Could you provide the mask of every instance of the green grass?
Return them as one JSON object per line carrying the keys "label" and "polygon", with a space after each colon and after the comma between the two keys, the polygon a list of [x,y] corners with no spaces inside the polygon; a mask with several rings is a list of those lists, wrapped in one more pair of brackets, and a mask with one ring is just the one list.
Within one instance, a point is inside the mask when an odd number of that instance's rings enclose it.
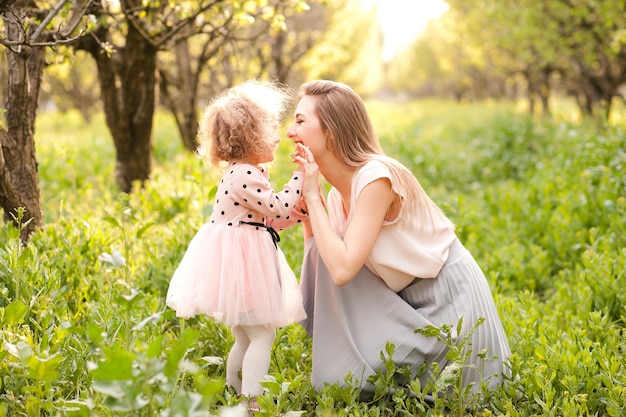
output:
{"label": "green grass", "polygon": [[[456,383],[436,374],[430,386],[398,386],[395,377],[404,374],[390,363],[378,377],[376,398],[361,402],[357,388],[332,386],[316,392],[310,385],[310,340],[297,324],[280,330],[272,354],[271,373],[262,402],[266,415],[317,416],[501,415],[516,416],[622,416],[626,414],[626,292],[626,150],[626,134],[621,127],[600,127],[563,117],[551,122],[530,119],[505,103],[456,104],[452,102],[430,101],[398,103],[371,102],[367,103],[386,152],[410,166],[430,194],[457,224],[458,234],[486,272],[513,351],[511,362],[514,380],[491,395],[486,408],[480,408],[459,388],[429,404],[424,394]],[[163,304],[169,281],[192,236],[210,214],[212,196],[219,173],[183,150],[170,117],[158,114],[155,127],[153,179],[142,189],[127,195],[118,192],[113,178],[114,146],[101,117],[86,126],[76,114],[42,114],[37,121],[36,139],[45,227],[24,247],[20,246],[17,232],[9,226],[0,227],[0,315],[2,342],[0,346],[0,416],[211,416],[239,402],[224,384],[224,360],[233,341],[228,329],[203,317],[180,321]],[[303,247],[299,228],[281,232],[281,246],[295,270],[299,271]],[[277,187],[289,177],[292,144],[285,138],[271,173]]]}

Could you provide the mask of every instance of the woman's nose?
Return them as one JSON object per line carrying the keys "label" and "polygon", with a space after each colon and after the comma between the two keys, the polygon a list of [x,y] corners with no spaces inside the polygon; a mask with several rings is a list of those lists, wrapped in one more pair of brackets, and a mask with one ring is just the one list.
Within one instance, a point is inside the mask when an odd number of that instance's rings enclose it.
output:
{"label": "woman's nose", "polygon": [[295,137],[295,131],[293,123],[288,129],[287,132],[287,137],[291,139],[294,139]]}

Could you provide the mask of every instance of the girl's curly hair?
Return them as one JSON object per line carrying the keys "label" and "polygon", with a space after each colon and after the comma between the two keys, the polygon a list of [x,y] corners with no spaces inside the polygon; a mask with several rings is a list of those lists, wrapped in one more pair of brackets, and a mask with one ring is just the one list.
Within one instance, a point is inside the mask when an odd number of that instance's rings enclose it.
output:
{"label": "girl's curly hair", "polygon": [[199,141],[197,152],[199,157],[206,158],[215,166],[219,166],[220,161],[241,160],[248,160],[261,153],[265,146],[275,137],[277,128],[291,102],[292,96],[291,90],[283,85],[267,81],[249,80],[240,85],[230,88],[213,98],[205,110],[201,119],[198,137]]}

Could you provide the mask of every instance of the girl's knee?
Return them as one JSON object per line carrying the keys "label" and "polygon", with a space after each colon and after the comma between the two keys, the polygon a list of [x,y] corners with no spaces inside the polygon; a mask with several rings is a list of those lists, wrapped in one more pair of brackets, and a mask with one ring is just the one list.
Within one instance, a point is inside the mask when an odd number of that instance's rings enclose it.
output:
{"label": "girl's knee", "polygon": [[258,342],[273,343],[276,333],[275,327],[265,326],[251,326],[246,328],[246,333],[251,342]]}

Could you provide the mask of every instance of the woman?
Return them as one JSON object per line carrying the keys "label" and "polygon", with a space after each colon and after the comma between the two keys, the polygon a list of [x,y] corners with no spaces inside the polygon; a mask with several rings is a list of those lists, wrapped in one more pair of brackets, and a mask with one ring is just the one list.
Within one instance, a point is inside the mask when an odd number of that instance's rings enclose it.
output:
{"label": "woman", "polygon": [[[298,148],[293,158],[302,163],[305,170],[304,197],[310,219],[304,223],[306,246],[300,282],[308,318],[303,323],[313,342],[312,385],[322,387],[326,382],[343,384],[348,373],[359,381],[364,392],[373,391],[373,385],[366,380],[383,366],[381,355],[388,341],[396,346],[392,361],[398,366],[408,365],[415,376],[421,364],[438,363],[441,370],[450,363],[445,356],[449,348],[434,337],[428,337],[414,330],[428,326],[453,325],[453,334],[461,317],[463,325],[454,340],[459,344],[471,333],[464,348],[469,357],[463,368],[463,383],[477,393],[482,381],[492,388],[500,384],[507,373],[506,363],[510,350],[487,280],[480,268],[455,235],[453,224],[428,196],[412,173],[397,161],[385,155],[360,97],[349,86],[336,82],[320,80],[303,84],[299,92],[294,122],[287,132]],[[325,203],[320,191],[319,172],[332,187]],[[430,377],[430,368],[419,376],[423,383]]]}

